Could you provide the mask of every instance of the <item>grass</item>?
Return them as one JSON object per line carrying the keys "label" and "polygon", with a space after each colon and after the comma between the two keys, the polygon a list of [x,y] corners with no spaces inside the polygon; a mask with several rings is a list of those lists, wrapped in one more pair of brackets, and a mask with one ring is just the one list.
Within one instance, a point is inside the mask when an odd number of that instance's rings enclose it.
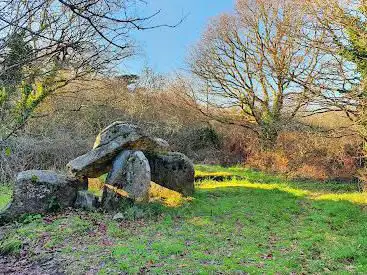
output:
{"label": "grass", "polygon": [[316,192],[331,192],[335,193],[352,192],[359,192],[359,187],[357,183],[326,182],[320,182],[308,180],[290,180],[279,175],[273,175],[251,169],[238,166],[230,167],[224,167],[216,165],[196,165],[195,177],[209,180],[218,177],[222,177],[227,180],[244,180],[253,183],[278,184],[285,186]]}
{"label": "grass", "polygon": [[1,185],[0,183],[0,209],[1,209],[5,208],[10,201],[12,196],[11,187],[8,185]]}
{"label": "grass", "polygon": [[[73,211],[44,217],[29,217],[27,221],[4,228],[4,236],[1,242],[1,252],[15,255],[21,253],[30,259],[39,260],[44,255],[54,254],[65,268],[67,273],[96,271],[100,274],[132,273],[147,272],[155,274],[168,273],[221,273],[231,274],[238,272],[273,274],[310,273],[362,274],[367,272],[367,206],[366,195],[355,191],[354,187],[346,184],[307,182],[290,182],[278,177],[238,167],[226,168],[215,166],[197,166],[197,176],[201,177],[211,173],[226,173],[226,180],[219,182],[211,180],[212,175],[196,184],[197,191],[191,200],[187,200],[179,206],[156,202],[148,205],[136,205],[124,210],[124,221],[114,221],[111,216],[102,213]],[[0,195],[0,200],[7,200]]]}

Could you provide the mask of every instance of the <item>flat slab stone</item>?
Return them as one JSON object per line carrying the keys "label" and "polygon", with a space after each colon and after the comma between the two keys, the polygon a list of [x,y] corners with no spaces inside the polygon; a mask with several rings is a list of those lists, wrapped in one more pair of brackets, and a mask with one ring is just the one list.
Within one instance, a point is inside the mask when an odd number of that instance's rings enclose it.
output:
{"label": "flat slab stone", "polygon": [[138,201],[146,201],[148,200],[151,177],[150,172],[151,174],[149,163],[143,152],[139,151],[133,151],[127,150],[122,152],[114,159],[112,168],[108,175],[106,179],[106,184],[114,186],[127,192],[129,198]]}
{"label": "flat slab stone", "polygon": [[187,196],[193,194],[194,190],[194,166],[192,162],[188,157],[181,153],[175,152],[170,152],[166,153],[147,153],[145,154],[148,159],[151,170],[151,180],[156,183],[162,186],[167,188],[181,193]]}
{"label": "flat slab stone", "polygon": [[166,151],[169,146],[167,142],[162,139],[150,137],[139,128],[137,126],[120,122],[115,122],[102,131],[97,138],[93,149],[87,153],[69,162],[67,166],[70,175],[77,177],[81,177],[96,178],[108,172],[112,167],[112,161],[122,150],[156,151]]}
{"label": "flat slab stone", "polygon": [[45,170],[30,170],[19,173],[15,183],[12,201],[0,215],[1,218],[10,220],[24,214],[43,213],[68,207],[73,206],[76,199],[78,191],[87,188],[87,185],[84,181],[51,171]]}
{"label": "flat slab stone", "polygon": [[[119,137],[126,137],[132,133],[135,133],[143,136],[147,136],[147,135],[142,129],[135,125],[119,121],[116,121],[108,126],[100,132],[98,136],[97,136],[94,144],[93,149],[100,147],[109,143]],[[160,138],[156,138],[152,137],[151,138],[158,147],[166,148],[170,147],[169,146],[168,142]]]}

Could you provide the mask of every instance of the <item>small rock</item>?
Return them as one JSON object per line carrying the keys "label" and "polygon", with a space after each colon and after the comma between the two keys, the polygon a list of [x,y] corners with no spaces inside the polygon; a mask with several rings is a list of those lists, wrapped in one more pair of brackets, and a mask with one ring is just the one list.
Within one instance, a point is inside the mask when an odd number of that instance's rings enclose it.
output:
{"label": "small rock", "polygon": [[122,213],[119,212],[113,216],[113,220],[115,220],[119,221],[124,220],[125,217],[124,216]]}

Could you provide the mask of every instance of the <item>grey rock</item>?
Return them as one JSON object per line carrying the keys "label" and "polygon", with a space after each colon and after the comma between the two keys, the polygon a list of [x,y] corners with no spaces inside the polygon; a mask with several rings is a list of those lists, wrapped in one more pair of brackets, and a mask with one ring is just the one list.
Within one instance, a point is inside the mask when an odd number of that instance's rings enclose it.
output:
{"label": "grey rock", "polygon": [[[132,133],[135,133],[144,136],[149,137],[142,129],[135,125],[119,121],[117,121],[104,128],[97,137],[93,147],[94,149],[100,147],[109,143],[117,138],[122,137],[126,137]],[[168,142],[160,138],[154,138],[150,137],[155,144],[154,147],[157,146],[163,148],[168,148],[169,146]],[[156,148],[151,148],[154,149]]]}
{"label": "grey rock", "polygon": [[105,185],[103,191],[101,206],[105,211],[110,212],[115,212],[128,206],[133,204],[133,200],[117,192],[116,189],[111,186]]}
{"label": "grey rock", "polygon": [[93,149],[87,153],[69,162],[67,167],[71,176],[80,177],[84,176],[90,178],[96,178],[106,173],[110,170],[113,159],[123,150],[158,151],[166,151],[168,148],[168,143],[162,139],[150,137],[139,128],[137,126],[120,122],[115,122],[102,131],[97,138]]}
{"label": "grey rock", "polygon": [[81,208],[87,210],[94,210],[99,207],[99,200],[97,196],[90,192],[86,190],[80,190],[82,191],[78,191],[76,200],[74,206],[74,207],[79,208]]}
{"label": "grey rock", "polygon": [[127,192],[129,198],[139,201],[146,201],[148,200],[151,177],[150,172],[151,174],[149,163],[143,152],[139,151],[133,151],[127,150],[122,152],[114,159],[112,168],[108,175],[106,179],[106,184],[114,186]]}
{"label": "grey rock", "polygon": [[3,219],[12,219],[23,214],[43,213],[68,207],[73,206],[79,190],[85,189],[85,182],[81,180],[51,171],[45,170],[30,170],[19,173],[16,180],[14,188],[13,197],[11,202],[0,216]]}
{"label": "grey rock", "polygon": [[115,139],[120,136],[123,136],[128,137],[131,133],[135,133],[140,134],[138,133],[142,132],[136,125],[130,124],[125,123],[120,121],[116,121],[111,124],[105,128],[100,132],[96,138],[93,148],[94,149],[100,147],[109,143]]}
{"label": "grey rock", "polygon": [[167,188],[181,193],[185,195],[189,195],[193,194],[194,190],[194,166],[192,162],[188,157],[181,153],[175,152],[169,152],[167,153],[147,153],[145,154],[148,159],[151,170],[151,180],[156,183],[162,186]]}
{"label": "grey rock", "polygon": [[113,221],[114,220],[120,221],[125,219],[125,216],[121,213],[120,212],[116,213],[113,217]]}

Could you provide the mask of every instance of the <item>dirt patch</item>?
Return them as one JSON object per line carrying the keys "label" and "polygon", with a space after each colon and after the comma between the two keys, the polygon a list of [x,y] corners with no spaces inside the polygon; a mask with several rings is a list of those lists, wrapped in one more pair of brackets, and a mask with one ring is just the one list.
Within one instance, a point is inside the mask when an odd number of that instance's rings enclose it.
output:
{"label": "dirt patch", "polygon": [[0,274],[8,274],[41,275],[48,275],[65,274],[62,267],[57,259],[55,259],[54,255],[50,255],[47,257],[45,257],[37,261],[31,261],[29,258],[25,257],[18,258],[16,257],[0,256]]}

